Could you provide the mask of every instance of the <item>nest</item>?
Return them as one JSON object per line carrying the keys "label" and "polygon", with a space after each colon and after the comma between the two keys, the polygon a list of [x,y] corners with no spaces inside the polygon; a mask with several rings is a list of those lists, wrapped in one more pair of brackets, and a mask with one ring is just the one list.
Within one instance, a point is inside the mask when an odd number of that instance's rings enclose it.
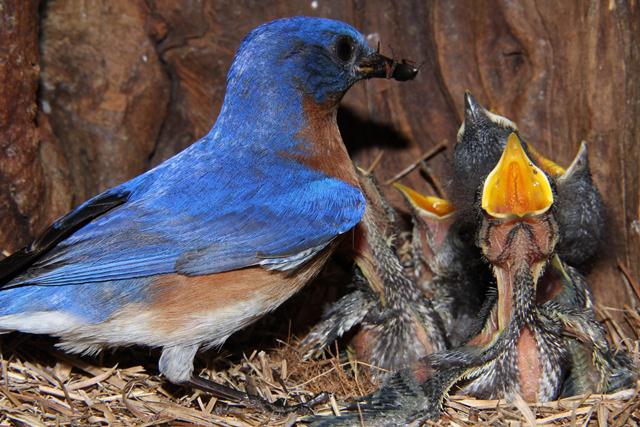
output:
{"label": "nest", "polygon": [[[157,352],[135,348],[103,353],[99,358],[81,358],[56,351],[54,339],[15,334],[2,337],[0,396],[0,425],[58,426],[65,425],[126,425],[145,426],[160,425],[247,426],[289,426],[304,419],[299,415],[276,415],[221,402],[207,394],[175,386],[162,381],[156,374]],[[232,387],[257,393],[272,401],[283,399],[289,404],[300,403],[323,391],[331,393],[330,402],[315,408],[317,414],[338,415],[346,401],[372,392],[376,387],[370,367],[351,359],[348,351],[340,351],[338,344],[318,360],[303,361],[295,337],[291,337],[291,325],[286,325],[279,338],[268,337],[272,345],[256,344],[255,336],[264,337],[266,330],[273,330],[274,319],[282,325],[282,311],[255,326],[250,338],[258,349],[248,354],[222,354],[213,350],[202,355],[195,366],[207,366],[200,374]],[[622,390],[613,394],[576,396],[546,403],[527,404],[523,401],[479,400],[463,396],[451,396],[446,402],[442,418],[431,425],[580,425],[617,426],[640,424],[640,383],[636,389]],[[614,348],[628,350],[636,364],[640,364],[640,314],[629,306],[622,310],[598,306],[598,313],[603,319]],[[252,348],[245,343],[231,342],[231,347]],[[634,288],[636,284],[627,277],[627,284]]]}

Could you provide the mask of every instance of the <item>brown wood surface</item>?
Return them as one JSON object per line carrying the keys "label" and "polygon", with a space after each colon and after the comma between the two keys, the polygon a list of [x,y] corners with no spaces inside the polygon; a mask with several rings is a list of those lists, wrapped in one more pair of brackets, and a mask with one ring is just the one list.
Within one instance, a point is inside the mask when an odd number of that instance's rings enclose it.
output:
{"label": "brown wood surface", "polygon": [[[451,149],[462,114],[462,93],[468,88],[484,104],[517,122],[523,134],[545,154],[567,167],[583,139],[588,142],[595,180],[604,196],[610,217],[606,245],[590,279],[601,301],[618,307],[631,300],[616,263],[623,263],[636,281],[640,273],[640,169],[640,6],[637,1],[337,1],[186,1],[158,0],[48,1],[38,6],[35,1],[5,0],[0,5],[0,248],[10,251],[23,244],[56,215],[103,189],[134,176],[183,149],[210,128],[222,102],[227,68],[243,35],[259,23],[279,17],[302,14],[336,18],[352,23],[388,54],[413,59],[422,64],[420,76],[413,82],[370,81],[357,86],[346,96],[340,118],[342,133],[355,160],[366,167],[381,151],[385,153],[376,171],[381,179],[389,178],[424,152],[445,140]],[[430,170],[446,188],[450,150],[430,161]],[[402,181],[424,192],[434,191],[416,171]]]}
{"label": "brown wood surface", "polygon": [[10,252],[29,242],[34,235],[56,217],[68,209],[69,203],[65,162],[50,130],[45,116],[38,114],[37,93],[40,68],[38,48],[38,5],[35,0],[0,2],[0,249]]}

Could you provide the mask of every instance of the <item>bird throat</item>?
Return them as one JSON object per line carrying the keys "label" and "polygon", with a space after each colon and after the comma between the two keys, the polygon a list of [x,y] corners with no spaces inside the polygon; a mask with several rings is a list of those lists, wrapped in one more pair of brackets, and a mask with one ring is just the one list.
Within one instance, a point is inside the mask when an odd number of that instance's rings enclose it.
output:
{"label": "bird throat", "polygon": [[337,104],[330,102],[319,104],[311,97],[304,97],[303,102],[303,110],[306,126],[296,135],[301,141],[295,154],[281,154],[296,160],[312,169],[341,180],[355,187],[359,187],[358,178],[341,136],[337,123]]}
{"label": "bird throat", "polygon": [[[486,218],[480,230],[479,242],[484,255],[492,265],[497,284],[498,295],[497,310],[497,331],[503,331],[512,321],[514,310],[526,311],[535,304],[536,287],[546,264],[553,252],[558,238],[557,227],[553,218],[549,213],[536,217],[508,220],[492,219]],[[524,289],[528,286],[534,289]],[[522,278],[528,276],[527,280]]]}
{"label": "bird throat", "polygon": [[492,265],[497,285],[498,297],[491,321],[486,325],[495,329],[483,332],[492,342],[500,335],[505,333],[513,337],[515,346],[512,351],[517,375],[518,392],[527,400],[535,401],[539,393],[542,364],[538,341],[535,311],[536,303],[536,289],[545,267],[554,250],[557,240],[557,227],[552,215],[548,212],[541,215],[514,219],[498,219],[487,216],[483,220],[478,240],[484,255]]}

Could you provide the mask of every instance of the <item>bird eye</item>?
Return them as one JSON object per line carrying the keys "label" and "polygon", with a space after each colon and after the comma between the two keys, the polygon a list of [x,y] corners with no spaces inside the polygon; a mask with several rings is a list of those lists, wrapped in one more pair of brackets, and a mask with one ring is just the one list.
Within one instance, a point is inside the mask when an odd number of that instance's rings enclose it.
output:
{"label": "bird eye", "polygon": [[336,55],[341,61],[348,62],[352,57],[355,50],[354,42],[349,36],[344,36],[339,38],[336,42],[335,47],[335,51]]}

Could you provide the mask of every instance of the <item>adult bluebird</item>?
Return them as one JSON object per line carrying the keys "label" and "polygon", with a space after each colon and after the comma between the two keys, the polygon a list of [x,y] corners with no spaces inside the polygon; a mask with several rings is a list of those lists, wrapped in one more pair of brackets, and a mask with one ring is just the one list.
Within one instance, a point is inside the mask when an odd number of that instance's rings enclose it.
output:
{"label": "adult bluebird", "polygon": [[[398,63],[368,47],[363,36],[346,23],[321,18],[295,17],[269,22],[252,30],[242,42],[229,71],[225,98],[216,123],[208,134],[177,155],[144,174],[95,196],[55,222],[37,241],[0,262],[0,330],[54,335],[61,338],[59,345],[69,352],[94,353],[106,347],[136,345],[160,347],[159,371],[170,381],[219,392],[225,388],[193,375],[193,359],[198,350],[221,345],[232,334],[281,304],[317,274],[339,239],[360,221],[365,205],[356,174],[343,143],[336,122],[337,105],[347,90],[359,80],[378,77],[406,80],[418,72],[405,62]],[[240,395],[227,390],[230,399]]]}

